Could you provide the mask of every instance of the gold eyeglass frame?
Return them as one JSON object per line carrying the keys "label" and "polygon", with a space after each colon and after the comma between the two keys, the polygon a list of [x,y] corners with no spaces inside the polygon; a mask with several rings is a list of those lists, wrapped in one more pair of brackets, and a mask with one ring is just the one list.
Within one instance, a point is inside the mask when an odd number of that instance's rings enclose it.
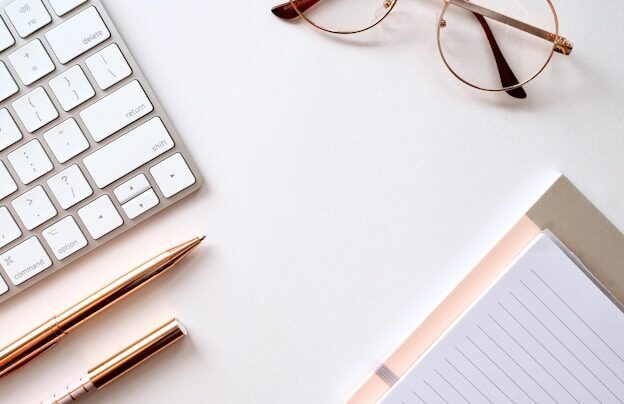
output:
{"label": "gold eyeglass frame", "polygon": [[[437,22],[436,38],[438,50],[444,64],[453,76],[468,86],[484,91],[493,92],[512,91],[520,88],[533,80],[542,73],[551,60],[555,52],[570,56],[573,48],[573,43],[564,37],[559,35],[559,23],[557,13],[551,0],[545,0],[554,18],[554,34],[545,30],[473,3],[468,0],[443,0],[444,4]],[[477,15],[489,18],[547,41],[553,43],[553,47],[549,53],[544,64],[532,77],[511,86],[496,88],[485,88],[470,82],[459,75],[451,66],[444,54],[441,43],[441,30],[446,26],[445,15],[451,5],[458,6]],[[351,31],[341,31],[329,29],[318,24],[306,16],[307,8],[301,11],[297,3],[307,0],[287,0],[292,7],[301,18],[315,28],[328,33],[342,35],[357,34],[374,28],[385,20],[395,7],[399,0],[385,0],[384,5],[388,8],[385,14],[373,24],[365,28]]]}
{"label": "gold eyeglass frame", "polygon": [[[546,67],[550,62],[555,52],[561,53],[565,55],[569,55],[573,49],[573,44],[563,37],[559,36],[559,25],[558,16],[551,0],[545,0],[547,3],[553,15],[554,21],[554,33],[552,33],[489,9],[472,3],[467,0],[444,0],[444,5],[438,21],[437,33],[436,33],[438,49],[443,62],[449,71],[458,79],[462,82],[472,87],[483,91],[496,92],[513,90],[523,86],[531,81],[541,74]],[[443,52],[440,38],[441,30],[446,25],[444,17],[450,5],[454,5],[497,21],[512,27],[546,40],[553,43],[553,47],[549,53],[543,66],[530,78],[513,86],[493,89],[481,87],[470,82],[460,76],[449,64]]]}
{"label": "gold eyeglass frame", "polygon": [[385,20],[395,7],[398,0],[385,0],[383,4],[390,4],[390,5],[384,16],[373,24],[365,28],[353,31],[337,31],[326,28],[321,26],[317,24],[311,20],[305,15],[305,11],[301,11],[298,7],[295,0],[289,0],[290,3],[299,15],[302,18],[308,23],[314,27],[322,31],[333,34],[343,35],[347,35],[360,33],[371,29],[378,25]]}

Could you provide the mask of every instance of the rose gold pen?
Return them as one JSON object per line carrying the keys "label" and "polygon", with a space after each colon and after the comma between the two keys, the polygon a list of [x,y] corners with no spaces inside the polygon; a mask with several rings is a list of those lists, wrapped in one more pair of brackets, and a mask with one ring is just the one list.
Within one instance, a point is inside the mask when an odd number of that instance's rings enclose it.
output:
{"label": "rose gold pen", "polygon": [[197,247],[206,237],[198,237],[170,249],[158,255],[137,267],[75,305],[40,325],[33,330],[4,348],[0,349],[0,378],[4,377],[31,362],[53,346],[63,337],[84,322],[141,288],[172,267]]}
{"label": "rose gold pen", "polygon": [[93,391],[101,389],[143,362],[183,337],[187,334],[185,328],[175,319],[152,332],[148,335],[91,369],[83,376],[73,381],[53,395],[41,401],[41,404],[65,404],[75,401]]}

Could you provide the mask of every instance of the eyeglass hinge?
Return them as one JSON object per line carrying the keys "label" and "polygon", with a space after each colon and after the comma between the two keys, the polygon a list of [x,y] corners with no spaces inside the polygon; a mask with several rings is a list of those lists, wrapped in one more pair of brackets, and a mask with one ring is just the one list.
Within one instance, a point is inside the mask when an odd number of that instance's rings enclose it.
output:
{"label": "eyeglass hinge", "polygon": [[572,51],[573,47],[573,43],[564,37],[560,36],[559,36],[555,38],[555,34],[550,34],[552,35],[551,40],[553,40],[554,44],[554,50],[557,52],[565,55],[569,55]]}

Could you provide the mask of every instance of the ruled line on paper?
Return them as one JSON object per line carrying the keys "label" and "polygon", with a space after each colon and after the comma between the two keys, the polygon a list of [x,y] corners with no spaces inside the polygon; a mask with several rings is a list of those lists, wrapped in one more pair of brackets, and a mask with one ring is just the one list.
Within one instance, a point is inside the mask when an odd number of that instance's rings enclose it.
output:
{"label": "ruled line on paper", "polygon": [[536,359],[534,355],[529,352],[514,336],[505,328],[489,313],[488,314],[489,318],[507,335],[524,351],[526,355],[530,357],[533,361],[539,365],[541,369],[551,377],[563,390],[567,392],[570,397],[575,401],[580,404],[580,401],[546,368],[541,362]]}
{"label": "ruled line on paper", "polygon": [[467,403],[472,404],[456,387],[436,369],[434,369],[434,371],[440,378],[444,380],[444,382],[448,385],[459,395],[464,399]]}
{"label": "ruled line on paper", "polygon": [[435,394],[447,404],[450,404],[438,391],[425,380],[423,380],[423,383],[429,387]]}
{"label": "ruled line on paper", "polygon": [[425,400],[420,397],[416,392],[412,391],[413,393],[419,400],[422,404],[428,404]]}
{"label": "ruled line on paper", "polygon": [[510,290],[509,293],[521,306],[547,330],[561,345],[568,352],[604,387],[619,403],[624,404],[624,402],[602,381],[572,350],[541,320],[520,300],[513,294]]}
{"label": "ruled line on paper", "polygon": [[574,378],[576,382],[584,388],[597,402],[602,403],[583,382],[579,380],[577,376],[569,370],[569,368],[562,363],[559,358],[555,355],[542,343],[540,339],[535,336],[531,331],[527,329],[525,325],[520,322],[502,303],[498,302],[499,306],[526,332],[554,359],[567,373]]}
{"label": "ruled line on paper", "polygon": [[511,402],[514,404],[516,404],[514,400],[513,400],[486,374],[485,374],[483,370],[479,367],[463,352],[456,346],[455,345],[455,350],[462,356],[478,371],[502,394]]}
{"label": "ruled line on paper", "polygon": [[538,403],[513,379],[506,371],[502,369],[500,365],[495,361],[475,342],[468,336],[466,336],[467,339],[493,364],[494,364],[496,368],[504,374],[518,389],[523,392],[525,396],[531,400],[534,404]]}
{"label": "ruled line on paper", "polygon": [[521,284],[540,302],[542,306],[546,308],[572,335],[607,369],[612,374],[624,385],[624,382],[621,377],[616,374],[611,367],[606,364],[595,352],[595,351],[591,349],[583,339],[579,337],[577,333],[571,329],[569,325],[546,304],[523,280],[520,280]]}
{"label": "ruled line on paper", "polygon": [[518,363],[516,359],[511,356],[494,338],[481,327],[481,325],[477,325],[477,327],[489,340],[493,342],[500,351],[504,353],[506,357],[507,357],[527,376],[547,395],[556,403],[559,404],[559,402],[544,388],[542,384],[537,381],[523,366]]}
{"label": "ruled line on paper", "polygon": [[490,404],[494,404],[488,396],[480,389],[462,372],[447,358],[445,358],[445,360],[457,373],[463,377],[463,379],[467,381],[474,389],[480,393],[482,397],[486,399]]}
{"label": "ruled line on paper", "polygon": [[531,268],[530,270],[537,279],[548,288],[553,295],[567,307],[569,311],[573,313],[593,334],[618,358],[620,362],[624,365],[624,359],[613,349],[611,345],[606,342],[594,329],[594,328],[589,325],[568,303],[538,274]]}

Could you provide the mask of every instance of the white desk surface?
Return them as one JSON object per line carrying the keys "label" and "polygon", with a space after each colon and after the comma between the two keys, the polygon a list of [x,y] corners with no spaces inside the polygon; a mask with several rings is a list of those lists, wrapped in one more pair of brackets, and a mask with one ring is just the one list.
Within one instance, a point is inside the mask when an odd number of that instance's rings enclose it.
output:
{"label": "white desk surface", "polygon": [[0,340],[2,344],[159,250],[197,234],[207,234],[207,244],[173,272],[78,330],[30,367],[0,383],[1,403],[33,403],[163,321],[177,315],[187,326],[191,336],[85,403],[339,403],[386,352],[431,310],[562,171],[619,227],[624,228],[623,124],[624,68],[619,50],[624,40],[624,2],[610,1],[593,6],[580,0],[557,1],[562,33],[576,42],[572,57],[556,56],[546,72],[527,88],[529,99],[520,102],[502,94],[485,94],[464,86],[449,74],[439,59],[434,36],[439,2],[401,0],[396,9],[414,22],[400,29],[381,29],[354,42],[323,36],[302,24],[283,23],[270,14],[271,0],[195,1],[137,0],[105,0],[106,7],[202,169],[208,185],[197,194],[10,301],[0,309]]}

